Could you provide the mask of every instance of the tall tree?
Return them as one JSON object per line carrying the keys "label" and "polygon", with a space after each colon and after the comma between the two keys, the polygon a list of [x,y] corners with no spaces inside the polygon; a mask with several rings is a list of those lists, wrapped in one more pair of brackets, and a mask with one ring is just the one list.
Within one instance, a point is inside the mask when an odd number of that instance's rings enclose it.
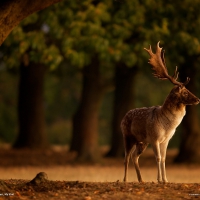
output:
{"label": "tall tree", "polygon": [[124,116],[128,110],[132,109],[134,106],[134,100],[135,96],[134,95],[134,91],[135,77],[137,73],[137,67],[128,67],[123,63],[117,63],[115,69],[115,81],[114,102],[113,112],[112,123],[112,130],[111,147],[110,151],[107,154],[107,156],[112,157],[120,157],[123,155],[124,151],[123,143],[123,139],[120,127],[121,121]]}
{"label": "tall tree", "polygon": [[[79,105],[73,117],[73,125],[71,146],[70,150],[77,151],[79,160],[86,161],[94,161],[98,160],[99,156],[98,132],[99,110],[101,103],[106,92],[110,87],[109,79],[112,75],[109,64],[111,55],[107,54],[109,46],[109,42],[107,37],[105,28],[101,24],[106,23],[111,19],[107,11],[107,6],[100,2],[94,2],[90,0],[86,1],[77,3],[72,3],[73,5],[67,7],[71,9],[71,15],[67,17],[70,23],[64,25],[66,36],[67,34],[66,40],[63,44],[62,48],[70,64],[75,67],[79,67],[82,72],[82,88]],[[60,14],[60,21],[66,20],[66,16]]]}
{"label": "tall tree", "polygon": [[20,25],[15,28],[4,43],[2,47],[2,51],[4,52],[4,59],[7,67],[12,68],[16,67],[19,68],[20,78],[19,82],[18,103],[18,117],[19,129],[16,141],[14,144],[14,148],[20,148],[24,147],[31,148],[41,148],[46,147],[47,143],[47,136],[45,130],[44,105],[43,92],[44,94],[43,88],[45,72],[48,67],[54,68],[61,62],[62,58],[57,47],[50,42],[47,37],[45,31],[41,31],[43,21],[42,19],[43,15],[34,14],[24,20]]}
{"label": "tall tree", "polygon": [[83,71],[83,82],[81,98],[79,106],[73,118],[73,134],[71,146],[71,150],[75,150],[78,152],[78,156],[79,160],[86,161],[98,161],[100,154],[98,147],[98,127],[99,109],[106,90],[106,86],[102,83],[102,79],[100,71],[100,64],[97,58],[98,57],[94,57],[91,62],[88,66],[84,66]]}

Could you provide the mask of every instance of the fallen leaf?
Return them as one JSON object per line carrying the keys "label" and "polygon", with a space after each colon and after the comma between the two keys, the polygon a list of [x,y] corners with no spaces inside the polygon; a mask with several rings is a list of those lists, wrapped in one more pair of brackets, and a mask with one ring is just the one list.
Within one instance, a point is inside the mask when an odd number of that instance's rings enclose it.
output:
{"label": "fallen leaf", "polygon": [[20,193],[17,191],[16,190],[16,195],[20,197],[21,197]]}
{"label": "fallen leaf", "polygon": [[87,196],[83,199],[86,200],[90,200],[93,199],[89,196]]}

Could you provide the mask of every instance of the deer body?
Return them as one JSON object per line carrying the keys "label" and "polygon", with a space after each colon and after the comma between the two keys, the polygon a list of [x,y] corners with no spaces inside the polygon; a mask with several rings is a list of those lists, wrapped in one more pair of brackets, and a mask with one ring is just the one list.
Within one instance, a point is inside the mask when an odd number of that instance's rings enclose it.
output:
{"label": "deer body", "polygon": [[177,115],[172,115],[164,112],[162,106],[157,106],[159,107],[142,108],[130,110],[124,118],[121,125],[122,129],[125,129],[124,124],[126,125],[127,121],[131,120],[130,121],[130,131],[126,130],[124,133],[124,135],[130,134],[134,136],[137,141],[138,142],[151,143],[155,140],[156,140],[160,143],[162,143],[172,137],[177,127],[181,122],[185,114],[185,111],[177,112]]}
{"label": "deer body", "polygon": [[[168,182],[166,177],[165,166],[166,151],[169,141],[174,134],[177,127],[181,122],[185,114],[186,114],[185,109],[186,105],[197,105],[200,101],[198,98],[185,88],[184,84],[177,82],[166,99],[162,106],[155,106],[147,108],[138,108],[131,110],[126,114],[122,120],[121,124],[121,128],[123,135],[124,139],[125,151],[125,170],[124,181],[127,181],[127,173],[130,156],[132,156],[136,171],[139,183],[143,181],[141,175],[138,162],[139,157],[146,148],[150,142],[151,144],[156,158],[158,171],[157,180],[160,182]],[[158,49],[160,44],[158,42],[157,51],[162,48]],[[149,49],[151,56],[154,55]],[[152,63],[157,67],[157,64]],[[159,74],[162,74],[162,70]],[[176,81],[177,77],[176,79],[171,81]],[[188,78],[186,82],[189,82]],[[177,73],[175,71],[175,76]]]}

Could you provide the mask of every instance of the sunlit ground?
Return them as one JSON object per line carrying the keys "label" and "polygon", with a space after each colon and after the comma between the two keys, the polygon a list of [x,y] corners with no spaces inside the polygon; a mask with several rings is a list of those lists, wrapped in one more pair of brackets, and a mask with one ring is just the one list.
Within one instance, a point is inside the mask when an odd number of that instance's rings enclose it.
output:
{"label": "sunlit ground", "polygon": [[[123,167],[95,166],[75,166],[65,165],[67,166],[49,167],[18,167],[0,168],[0,179],[31,179],[39,172],[43,171],[47,173],[50,180],[55,180],[76,181],[91,181],[100,182],[109,181],[107,182],[114,181],[118,181],[116,180],[122,181],[123,177]],[[199,171],[200,173],[200,167],[193,167],[191,168],[182,166],[182,167],[175,166],[171,168],[171,166],[167,168],[167,176],[169,182],[181,183],[200,183]],[[152,181],[156,182],[156,176],[157,172],[155,167],[146,168],[148,167],[141,167],[143,179],[148,182],[152,182]],[[135,172],[132,166],[129,173],[129,181],[137,181]]]}
{"label": "sunlit ground", "polygon": [[[0,164],[0,179],[25,179],[29,180],[33,178],[37,173],[42,172],[46,172],[48,176],[49,180],[79,181],[92,181],[99,182],[112,181],[123,180],[124,167],[123,166],[123,159],[113,160],[108,160],[104,159],[103,164],[87,165],[83,165],[67,163],[63,164],[48,164],[47,166],[43,166],[38,165],[34,166],[29,165],[23,166],[14,166],[10,165],[8,166]],[[167,177],[169,182],[182,183],[200,183],[200,165],[176,165],[172,163],[173,158],[176,154],[178,150],[168,150],[167,155],[168,161],[167,159],[166,165]],[[156,167],[156,163],[153,154],[152,149],[147,149],[145,153],[141,157],[140,161],[140,165],[142,176],[144,181],[151,182],[156,182],[157,171]],[[132,162],[130,162],[128,180],[131,181],[137,181],[135,170]],[[28,158],[23,155],[22,160]],[[5,162],[2,159],[1,162]]]}

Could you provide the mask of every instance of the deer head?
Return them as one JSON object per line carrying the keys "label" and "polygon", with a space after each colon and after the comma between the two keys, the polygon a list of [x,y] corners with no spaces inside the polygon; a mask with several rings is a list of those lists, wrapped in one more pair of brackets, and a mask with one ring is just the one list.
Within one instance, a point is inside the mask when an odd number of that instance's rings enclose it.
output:
{"label": "deer head", "polygon": [[152,68],[154,71],[153,75],[158,78],[162,80],[166,80],[167,79],[172,83],[175,85],[170,94],[172,94],[172,96],[176,97],[176,100],[185,105],[189,105],[198,104],[200,101],[197,97],[184,87],[189,83],[190,79],[190,78],[187,77],[186,81],[183,83],[177,81],[179,72],[177,70],[177,66],[176,68],[173,76],[170,76],[167,69],[164,56],[164,50],[161,50],[163,49],[159,47],[159,43],[161,42],[158,42],[157,45],[156,53],[155,54],[152,52],[151,45],[149,49],[143,48],[149,53],[150,57],[149,62],[152,66]]}
{"label": "deer head", "polygon": [[183,86],[175,86],[171,91],[169,96],[170,96],[173,101],[173,103],[180,104],[180,103],[184,105],[197,105],[200,101],[200,99],[198,98]]}

